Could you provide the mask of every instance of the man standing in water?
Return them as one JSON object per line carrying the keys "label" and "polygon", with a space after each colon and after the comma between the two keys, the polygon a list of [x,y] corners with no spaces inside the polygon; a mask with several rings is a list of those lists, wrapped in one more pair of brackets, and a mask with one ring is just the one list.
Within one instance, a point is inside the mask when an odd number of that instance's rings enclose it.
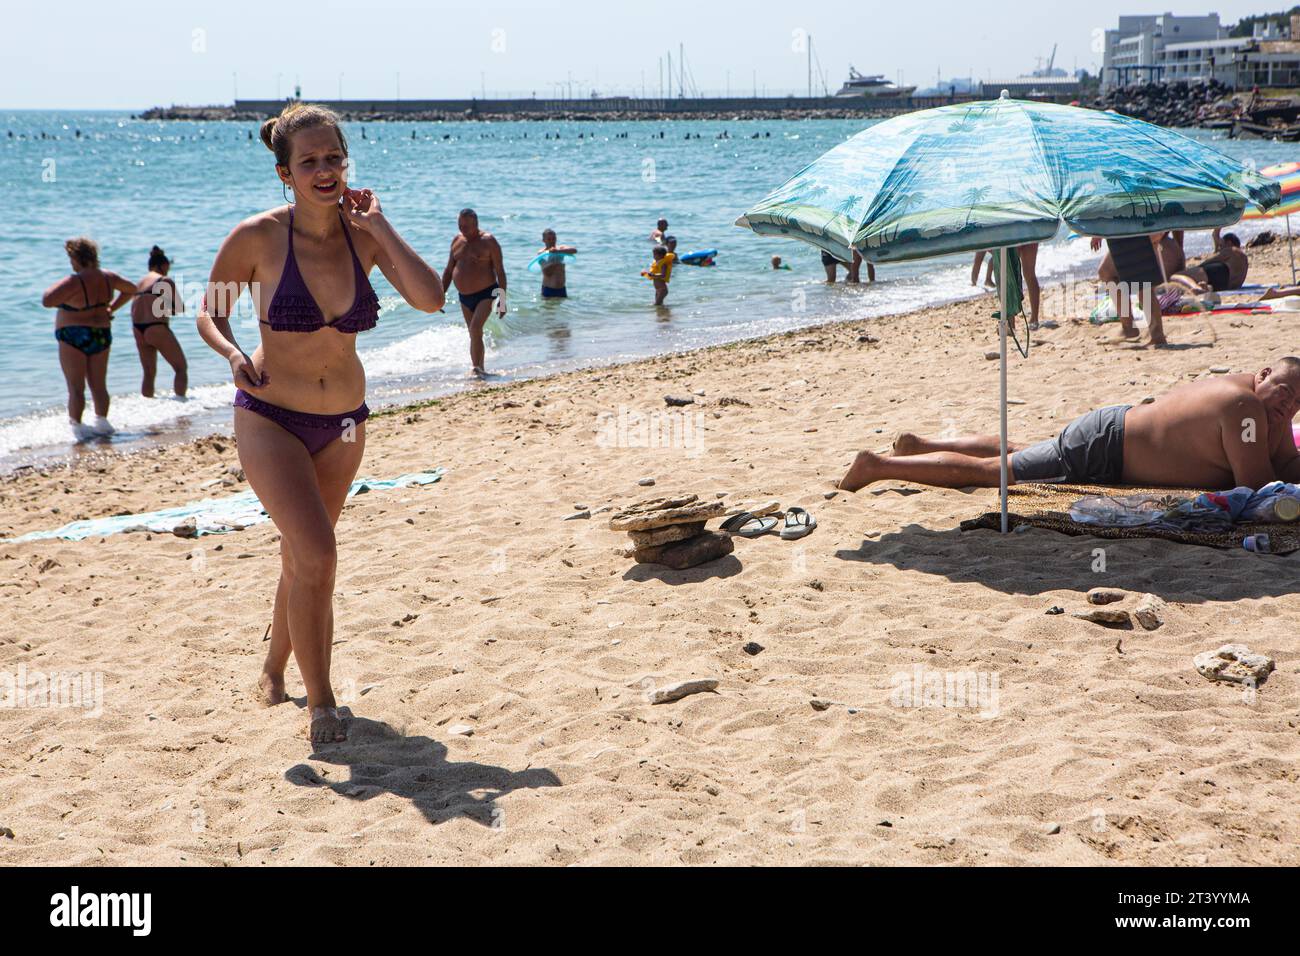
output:
{"label": "man standing in water", "polygon": [[565,254],[574,255],[578,250],[572,246],[561,246],[557,244],[557,235],[553,229],[548,228],[542,232],[543,247],[539,254],[555,254],[556,258],[541,265],[542,278],[541,293],[543,298],[567,298],[566,277],[566,269],[563,259],[558,257]]}
{"label": "man standing in water", "polygon": [[466,207],[458,216],[459,233],[452,241],[448,263],[442,276],[445,289],[454,283],[470,336],[470,351],[473,373],[480,375],[485,374],[485,349],[483,341],[483,328],[492,310],[494,299],[498,315],[505,315],[507,310],[506,297],[507,279],[499,243],[491,234],[480,230],[476,211]]}

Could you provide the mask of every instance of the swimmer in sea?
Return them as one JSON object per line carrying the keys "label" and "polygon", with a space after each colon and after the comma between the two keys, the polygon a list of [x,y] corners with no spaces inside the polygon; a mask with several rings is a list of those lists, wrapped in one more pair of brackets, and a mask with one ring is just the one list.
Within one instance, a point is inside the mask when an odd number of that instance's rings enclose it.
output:
{"label": "swimmer in sea", "polygon": [[654,261],[647,270],[642,271],[641,275],[652,279],[655,291],[654,305],[659,306],[664,304],[668,291],[672,268],[676,258],[675,254],[671,253],[665,245],[656,245],[653,251]]}
{"label": "swimmer in sea", "polygon": [[[98,245],[88,238],[82,237],[66,241],[64,248],[73,271],[46,290],[42,298],[42,306],[56,309],[55,337],[58,342],[60,363],[67,387],[67,407],[70,427],[76,441],[113,434],[115,430],[107,418],[110,401],[106,379],[112,336],[110,325],[114,313],[129,301],[135,292],[135,286],[120,275],[100,268]],[[95,415],[93,427],[82,424],[87,384],[91,392]]]}
{"label": "swimmer in sea", "polygon": [[136,294],[131,306],[131,315],[135,340],[143,371],[141,395],[153,398],[158,355],[161,354],[172,368],[174,375],[173,391],[179,397],[184,397],[187,389],[187,362],[183,351],[169,325],[170,316],[184,312],[184,304],[177,291],[174,281],[167,277],[171,264],[162,249],[155,245],[151,249],[148,261],[148,274],[136,285]]}
{"label": "swimmer in sea", "polygon": [[[543,298],[567,298],[566,269],[563,259],[555,261],[543,263],[541,267],[542,277],[541,294]],[[549,228],[542,232],[543,247],[538,254],[568,254],[573,255],[577,253],[575,246],[558,246],[556,232]]]}

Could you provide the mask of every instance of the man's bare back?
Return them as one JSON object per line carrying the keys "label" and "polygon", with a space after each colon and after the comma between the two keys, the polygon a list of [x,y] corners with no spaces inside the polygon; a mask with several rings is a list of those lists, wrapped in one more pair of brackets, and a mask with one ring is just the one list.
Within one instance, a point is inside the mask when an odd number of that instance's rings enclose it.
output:
{"label": "man's bare back", "polygon": [[[1276,465],[1296,454],[1288,421],[1273,421],[1255,392],[1255,375],[1237,374],[1178,386],[1152,403],[1133,407],[1126,415],[1123,472],[1126,484],[1221,488],[1243,483],[1255,488],[1275,479]],[[1280,458],[1289,445],[1290,455]],[[1243,482],[1234,476],[1240,469]],[[1259,446],[1252,455],[1251,443]]]}

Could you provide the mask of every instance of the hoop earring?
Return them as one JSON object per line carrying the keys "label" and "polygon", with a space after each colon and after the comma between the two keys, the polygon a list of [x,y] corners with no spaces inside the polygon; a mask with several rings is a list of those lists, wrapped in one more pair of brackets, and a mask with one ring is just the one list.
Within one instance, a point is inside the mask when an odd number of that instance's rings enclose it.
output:
{"label": "hoop earring", "polygon": [[286,203],[291,205],[295,202],[289,198],[287,194],[287,185],[282,180],[282,194]]}

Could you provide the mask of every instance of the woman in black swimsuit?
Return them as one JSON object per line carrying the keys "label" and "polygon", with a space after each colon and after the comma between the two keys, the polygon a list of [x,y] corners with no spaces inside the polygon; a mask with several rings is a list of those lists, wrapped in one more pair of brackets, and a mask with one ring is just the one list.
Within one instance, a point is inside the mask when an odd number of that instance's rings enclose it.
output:
{"label": "woman in black swimsuit", "polygon": [[[60,361],[67,385],[69,423],[75,439],[81,441],[96,435],[111,435],[114,430],[107,418],[110,401],[106,383],[107,366],[112,338],[110,327],[113,313],[129,301],[135,292],[135,286],[118,274],[100,269],[98,245],[91,240],[83,237],[66,241],[65,246],[73,271],[46,290],[41,301],[44,307],[57,308],[55,334],[59,347]],[[94,426],[82,424],[85,407],[85,388],[88,383],[91,391],[95,414]]]}
{"label": "woman in black swimsuit", "polygon": [[141,394],[146,397],[153,397],[158,354],[161,353],[174,371],[174,392],[179,397],[184,397],[187,389],[187,362],[180,345],[169,326],[169,317],[184,311],[184,304],[173,281],[167,277],[171,262],[157,245],[151,248],[148,264],[149,272],[136,287],[136,296],[131,308],[134,335],[143,370]]}

